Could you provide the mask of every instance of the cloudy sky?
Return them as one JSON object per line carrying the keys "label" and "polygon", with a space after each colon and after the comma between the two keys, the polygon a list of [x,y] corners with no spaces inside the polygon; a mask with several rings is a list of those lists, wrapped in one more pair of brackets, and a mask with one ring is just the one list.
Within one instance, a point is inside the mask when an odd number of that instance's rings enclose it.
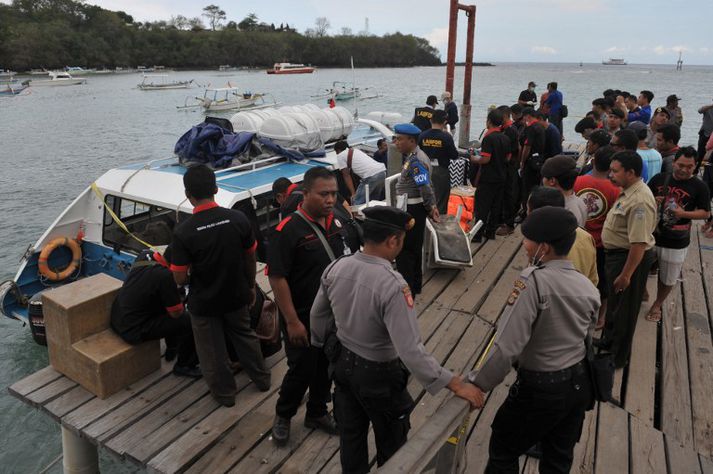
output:
{"label": "cloudy sky", "polygon": [[[685,64],[713,65],[713,42],[711,34],[711,23],[713,16],[713,0],[477,0],[476,61],[597,62],[610,57],[622,57],[633,63],[675,63],[681,50]],[[287,22],[301,31],[312,26],[316,17],[328,17],[332,27],[329,33],[336,34],[346,26],[356,33],[364,29],[367,17],[370,33],[379,35],[398,31],[425,37],[445,55],[447,36],[449,0],[246,0],[232,1],[212,0],[226,11],[228,20],[239,21],[251,12],[267,23]],[[87,0],[108,9],[126,11],[139,21],[169,19],[172,15],[199,16],[207,1],[185,0]],[[465,16],[461,14],[458,55],[461,60],[465,50]]]}

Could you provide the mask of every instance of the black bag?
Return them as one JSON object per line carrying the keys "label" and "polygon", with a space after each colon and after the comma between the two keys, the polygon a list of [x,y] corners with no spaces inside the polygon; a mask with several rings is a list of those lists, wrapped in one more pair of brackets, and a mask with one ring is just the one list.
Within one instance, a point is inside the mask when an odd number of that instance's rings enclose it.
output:
{"label": "black bag", "polygon": [[568,116],[568,108],[565,104],[561,105],[560,114],[561,118],[567,118]]}
{"label": "black bag", "polygon": [[527,158],[527,164],[532,171],[539,173],[545,161],[544,155],[536,153],[531,155],[531,156]]}
{"label": "black bag", "polygon": [[591,344],[587,344],[587,360],[594,393],[595,401],[608,402],[612,400],[612,395],[615,367],[613,354],[607,353],[594,354]]}

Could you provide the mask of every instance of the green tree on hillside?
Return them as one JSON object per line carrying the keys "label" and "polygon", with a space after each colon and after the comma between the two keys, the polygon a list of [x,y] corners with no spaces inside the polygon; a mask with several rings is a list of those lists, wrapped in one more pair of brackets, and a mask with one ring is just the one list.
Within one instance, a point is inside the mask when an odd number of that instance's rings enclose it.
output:
{"label": "green tree on hillside", "polygon": [[220,27],[220,22],[226,19],[226,12],[216,5],[212,4],[203,8],[204,13],[201,15],[206,17],[211,28],[214,32],[219,25]]}

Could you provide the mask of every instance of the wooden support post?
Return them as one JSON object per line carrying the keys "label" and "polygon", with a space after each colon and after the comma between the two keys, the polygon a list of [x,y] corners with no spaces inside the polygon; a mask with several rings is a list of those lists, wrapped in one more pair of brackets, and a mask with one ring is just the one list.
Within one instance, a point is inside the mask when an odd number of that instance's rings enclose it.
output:
{"label": "wooden support post", "polygon": [[61,427],[62,438],[63,460],[64,472],[68,474],[92,474],[99,473],[98,455],[97,448],[86,439],[79,436],[75,433],[63,426]]}

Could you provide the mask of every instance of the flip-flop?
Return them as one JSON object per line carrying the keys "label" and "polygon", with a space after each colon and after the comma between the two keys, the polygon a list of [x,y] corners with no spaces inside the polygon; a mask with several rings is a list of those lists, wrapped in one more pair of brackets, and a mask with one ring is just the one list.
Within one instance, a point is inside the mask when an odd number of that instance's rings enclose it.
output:
{"label": "flip-flop", "polygon": [[655,309],[657,308],[652,307],[649,311],[645,317],[647,321],[657,323],[661,321],[662,312],[661,308]]}

